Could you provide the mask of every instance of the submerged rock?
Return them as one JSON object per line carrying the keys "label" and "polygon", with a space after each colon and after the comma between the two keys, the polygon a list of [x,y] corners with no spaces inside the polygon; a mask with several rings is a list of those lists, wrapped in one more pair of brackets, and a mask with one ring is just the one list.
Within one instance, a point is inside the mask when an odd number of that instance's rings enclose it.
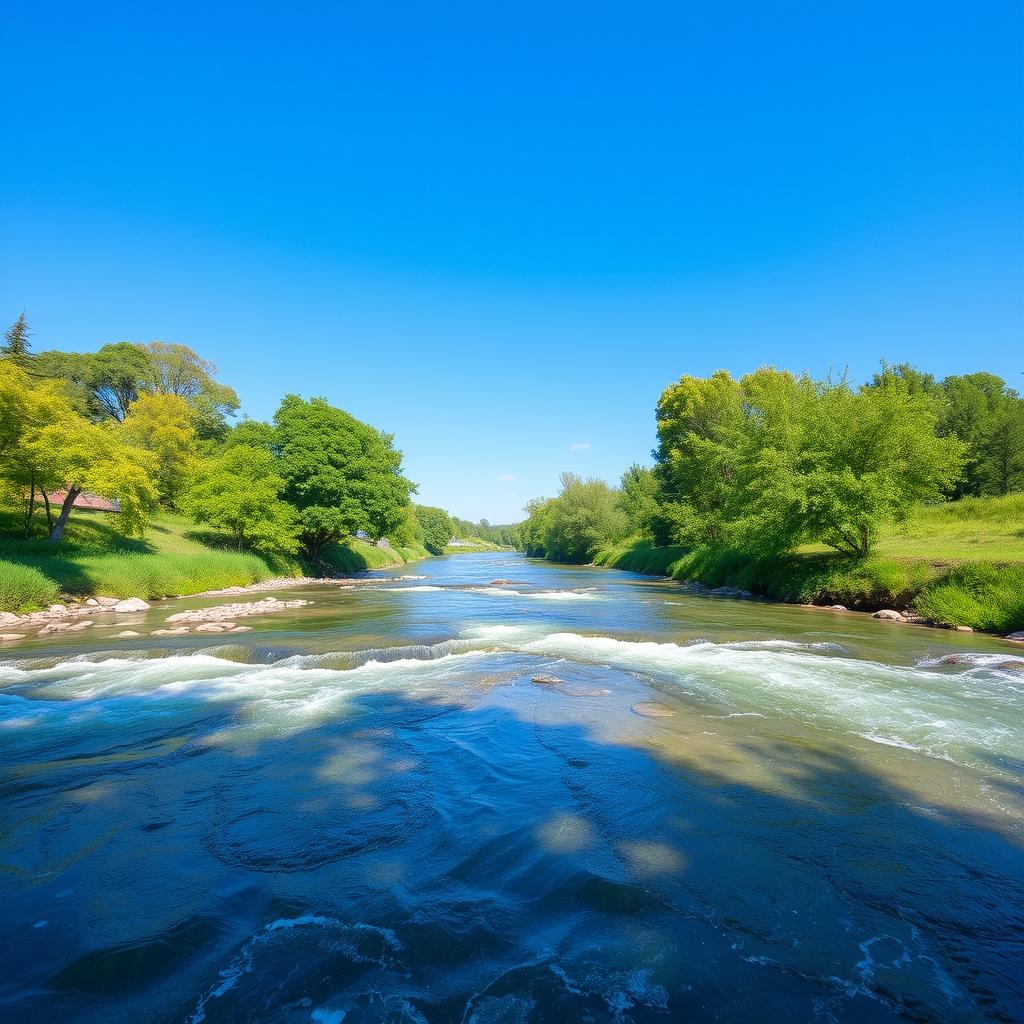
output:
{"label": "submerged rock", "polygon": [[1024,631],[1018,631],[1007,635],[1005,638],[1012,641],[1019,642],[1024,642]]}
{"label": "submerged rock", "polygon": [[538,685],[549,686],[558,686],[562,685],[564,681],[561,679],[552,675],[540,674],[532,677],[532,682]]}
{"label": "submerged rock", "polygon": [[906,621],[904,615],[897,611],[892,609],[883,609],[873,613],[872,617],[878,619],[902,622]]}
{"label": "submerged rock", "polygon": [[125,630],[116,635],[119,638],[132,638],[137,637],[141,634],[139,632],[131,630]]}
{"label": "submerged rock", "polygon": [[676,714],[675,710],[668,706],[659,702],[651,701],[642,701],[632,706],[632,711],[638,715],[645,717],[672,717]]}

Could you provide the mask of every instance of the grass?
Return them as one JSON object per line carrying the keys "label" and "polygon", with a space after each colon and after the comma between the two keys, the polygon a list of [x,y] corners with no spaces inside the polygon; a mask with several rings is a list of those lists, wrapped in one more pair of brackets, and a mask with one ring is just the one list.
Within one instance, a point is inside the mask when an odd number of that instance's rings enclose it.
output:
{"label": "grass", "polygon": [[997,633],[1024,629],[1024,494],[1001,498],[974,498],[939,506],[922,506],[908,521],[884,532],[871,556],[863,560],[841,556],[822,547],[806,547],[794,553],[759,559],[737,551],[672,547],[659,548],[644,542],[628,542],[597,554],[595,562],[609,567],[696,581],[712,586],[730,585],[788,602],[844,605],[865,611],[886,607],[909,610],[939,624],[962,625]]}
{"label": "grass", "polygon": [[368,570],[395,567],[430,556],[425,548],[419,546],[379,548],[374,544],[353,537],[345,542],[332,545],[324,551],[323,560],[331,570],[343,573],[354,573]]}
{"label": "grass", "polygon": [[[295,560],[268,558],[233,550],[228,535],[201,529],[183,517],[163,513],[154,519],[144,538],[128,538],[118,531],[116,518],[108,513],[76,511],[69,521],[64,540],[55,548],[42,538],[0,537],[0,609],[22,611],[45,606],[61,595],[80,596],[95,594],[116,597],[135,596],[150,599],[254,583],[278,575],[297,575],[301,569]],[[13,515],[0,516],[0,529],[12,534],[18,527]]]}
{"label": "grass", "polygon": [[512,549],[489,541],[473,536],[471,537],[459,538],[459,544],[448,544],[444,551],[445,555],[488,551],[504,551]]}

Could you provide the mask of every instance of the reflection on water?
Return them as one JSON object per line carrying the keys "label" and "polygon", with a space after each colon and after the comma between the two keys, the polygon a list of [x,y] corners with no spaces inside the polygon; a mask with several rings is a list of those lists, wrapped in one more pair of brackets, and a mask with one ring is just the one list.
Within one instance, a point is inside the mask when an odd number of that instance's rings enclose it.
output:
{"label": "reflection on water", "polygon": [[[27,644],[0,668],[0,888],[2,899],[0,1014],[11,1021],[458,1021],[462,1022],[736,1020],[1011,1020],[1024,1018],[1019,966],[1024,948],[1024,735],[1024,657],[1001,640],[883,624],[862,616],[693,596],[676,585],[602,570],[558,568],[499,553],[424,561],[426,579],[348,590],[307,588],[308,609],[251,621],[255,630],[220,646],[190,636],[124,643],[95,632],[92,649]],[[147,613],[139,625],[149,631],[193,599]]]}

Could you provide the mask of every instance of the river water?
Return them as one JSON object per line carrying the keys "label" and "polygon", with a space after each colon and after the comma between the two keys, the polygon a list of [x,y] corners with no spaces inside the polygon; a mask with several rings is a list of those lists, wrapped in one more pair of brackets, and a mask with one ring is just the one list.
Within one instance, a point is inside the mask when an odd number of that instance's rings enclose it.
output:
{"label": "river water", "polygon": [[310,587],[284,594],[313,602],[303,609],[245,620],[254,630],[227,637],[111,639],[122,628],[156,629],[172,611],[218,603],[213,598],[178,601],[77,634],[77,641],[38,641],[5,651],[0,680],[0,1018],[7,1022],[392,1022],[889,1021],[1024,1020],[1024,651],[1003,640],[878,622],[866,616],[694,595],[678,584],[600,569],[556,567],[500,552],[427,560],[404,571],[427,577],[348,589]]}

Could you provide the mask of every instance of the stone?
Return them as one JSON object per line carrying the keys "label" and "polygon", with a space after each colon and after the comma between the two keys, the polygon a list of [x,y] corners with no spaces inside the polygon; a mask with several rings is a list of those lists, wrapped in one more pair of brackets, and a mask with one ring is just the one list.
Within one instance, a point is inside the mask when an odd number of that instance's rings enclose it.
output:
{"label": "stone", "polygon": [[118,601],[113,605],[114,611],[119,613],[140,612],[150,609],[150,605],[145,601],[136,597]]}
{"label": "stone", "polygon": [[890,609],[884,609],[875,612],[872,616],[873,618],[900,622],[904,622],[905,620],[904,616],[898,611]]}
{"label": "stone", "polygon": [[195,632],[219,633],[234,628],[235,623],[231,622],[206,622],[195,627]]}
{"label": "stone", "polygon": [[230,631],[234,633],[249,631],[252,631],[253,627],[241,625],[235,625]]}
{"label": "stone", "polygon": [[116,635],[119,638],[132,638],[137,637],[141,634],[139,632],[131,630],[125,630]]}
{"label": "stone", "polygon": [[65,615],[69,612],[67,606],[62,604],[53,604],[48,607],[47,612],[52,616],[60,616]]}
{"label": "stone", "polygon": [[189,633],[189,627],[185,626],[181,626],[169,629],[163,628],[152,631],[151,636],[173,636]]}
{"label": "stone", "polygon": [[[0,626],[6,626],[13,625],[21,621],[21,617],[15,614],[8,612],[0,612]],[[1024,634],[1020,637],[1024,640]]]}
{"label": "stone", "polygon": [[[1018,631],[1007,635],[1005,638],[1012,641],[1019,642],[1024,642],[1024,631]],[[3,619],[0,619],[0,623],[2,623]]]}
{"label": "stone", "polygon": [[1017,660],[1019,661],[1008,661],[1000,663],[994,666],[995,669],[1001,671],[1011,671],[1024,673],[1024,661]]}
{"label": "stone", "polygon": [[540,674],[532,677],[532,682],[538,685],[551,686],[557,686],[562,684],[564,682],[560,678],[550,675]]}
{"label": "stone", "polygon": [[675,711],[668,706],[659,702],[651,701],[642,701],[632,706],[632,711],[642,717],[674,717]]}
{"label": "stone", "polygon": [[955,631],[962,632],[974,632],[974,628],[966,625],[956,625],[952,627]]}
{"label": "stone", "polygon": [[0,641],[5,642],[20,640],[24,638],[26,634],[16,633],[4,633],[0,635]]}
{"label": "stone", "polygon": [[84,602],[85,605],[91,607],[99,607],[99,602],[94,597],[88,597]]}
{"label": "stone", "polygon": [[847,607],[840,604],[836,604],[831,606],[830,605],[831,610],[846,612],[850,610]]}
{"label": "stone", "polygon": [[112,609],[119,603],[119,599],[105,596],[97,596],[91,600],[94,600],[99,607]]}

